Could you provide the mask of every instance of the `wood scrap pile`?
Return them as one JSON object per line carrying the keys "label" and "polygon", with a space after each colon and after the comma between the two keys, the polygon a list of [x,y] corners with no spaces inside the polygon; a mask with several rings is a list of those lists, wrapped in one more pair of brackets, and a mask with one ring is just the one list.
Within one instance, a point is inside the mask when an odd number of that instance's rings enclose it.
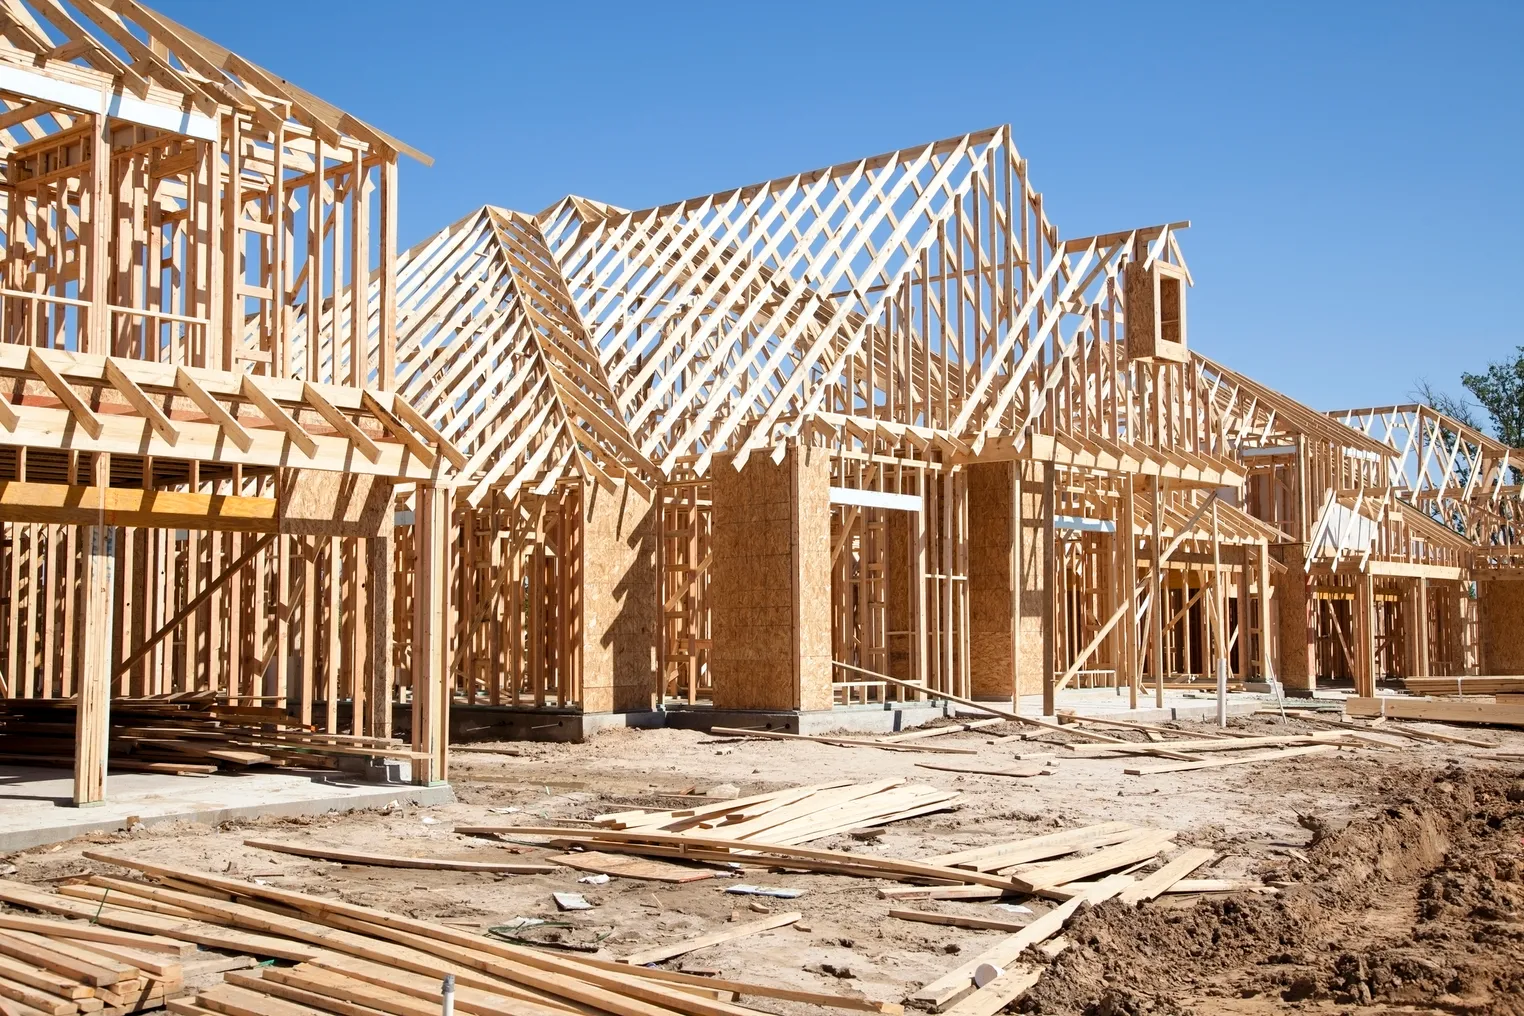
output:
{"label": "wood scrap pile", "polygon": [[874,738],[828,735],[808,735],[758,728],[737,728],[718,726],[710,727],[710,733],[722,738],[804,741],[846,747],[867,747],[885,750],[955,754],[976,754],[976,749],[919,743],[929,738],[977,730],[1010,721],[1002,717],[925,728]]}
{"label": "wood scrap pile", "polygon": [[76,1013],[129,1013],[158,1008],[184,988],[185,961],[198,953],[196,945],[156,935],[98,927],[84,920],[64,921],[0,912],[0,1011],[26,1015],[69,1016]]}
{"label": "wood scrap pile", "polygon": [[454,1006],[463,1013],[568,1016],[594,1011],[636,1016],[747,1016],[758,1011],[733,1002],[738,993],[852,1010],[899,1014],[900,1005],[800,990],[711,978],[536,950],[392,912],[136,859],[89,852],[87,858],[138,871],[152,880],[95,877],[79,888],[111,893],[99,904],[87,904],[62,892],[47,893],[28,886],[0,882],[0,900],[51,914],[86,916],[98,908],[98,924],[106,928],[122,927],[185,943],[206,943],[293,965],[225,974],[225,983],[168,1002],[168,1011],[179,1016],[303,1016],[381,1012],[405,1016],[436,1016],[442,1009],[442,979],[454,977]]}
{"label": "wood scrap pile", "polygon": [[[110,707],[109,766],[116,770],[160,772],[190,776],[211,774],[220,768],[241,769],[256,766],[337,769],[341,756],[412,759],[416,754],[398,740],[322,733],[296,721],[284,709],[231,703],[214,692],[204,691],[138,698],[114,698]],[[74,763],[75,698],[0,699],[0,762],[71,767]]]}
{"label": "wood scrap pile", "polygon": [[[718,836],[645,830],[579,829],[555,826],[459,826],[454,831],[466,835],[548,839],[551,845],[651,857],[741,864],[951,886],[980,885],[1008,894],[1038,895],[1065,901],[1090,890],[1087,878],[1152,860],[1171,845],[1174,833],[1114,823],[1103,826],[921,860],[821,849],[755,839],[737,840]],[[1102,848],[1088,853],[1076,853],[1092,847]]]}
{"label": "wood scrap pile", "polygon": [[604,829],[635,830],[721,838],[731,842],[756,840],[791,845],[945,810],[961,794],[892,778],[863,784],[838,781],[777,791],[685,809],[662,811],[633,810],[599,815],[593,821]]}

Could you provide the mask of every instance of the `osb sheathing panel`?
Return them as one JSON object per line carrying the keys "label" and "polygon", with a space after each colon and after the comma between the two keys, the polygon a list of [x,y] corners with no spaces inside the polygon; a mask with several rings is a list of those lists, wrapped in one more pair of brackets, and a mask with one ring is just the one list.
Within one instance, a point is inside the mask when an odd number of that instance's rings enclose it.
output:
{"label": "osb sheathing panel", "polygon": [[1011,697],[1016,666],[1015,651],[1016,596],[1013,586],[1012,556],[1015,551],[1013,528],[1015,462],[974,464],[967,468],[969,531],[969,569],[970,667],[971,686],[973,697],[1006,700]]}
{"label": "osb sheathing panel", "polygon": [[791,450],[780,464],[765,456],[754,456],[739,473],[728,460],[717,461],[713,470],[713,524],[710,598],[713,647],[711,654],[715,707],[746,709],[826,709],[831,707],[830,643],[830,519],[828,459],[819,452]]}
{"label": "osb sheathing panel", "polygon": [[583,662],[584,710],[590,712],[650,710],[657,685],[655,650],[657,636],[659,591],[656,567],[656,513],[651,502],[625,486],[616,493],[591,487],[584,503]]}
{"label": "osb sheathing panel", "polygon": [[1482,674],[1489,676],[1506,675],[1524,675],[1524,581],[1483,581],[1478,584]]}
{"label": "osb sheathing panel", "polygon": [[1280,667],[1278,678],[1288,690],[1310,691],[1314,688],[1314,647],[1309,638],[1309,613],[1308,579],[1303,567],[1303,544],[1285,544],[1270,548],[1272,556],[1286,567],[1286,571],[1275,578],[1274,594],[1279,629]]}
{"label": "osb sheathing panel", "polygon": [[1044,466],[1035,462],[1022,465],[1021,494],[1021,537],[1019,550],[1020,608],[1016,653],[1017,667],[1017,694],[1022,695],[1042,694],[1044,670],[1043,649],[1043,621],[1044,601],[1048,594],[1047,576],[1049,572],[1044,535],[1046,527],[1051,525],[1051,516],[1045,512],[1042,494]]}

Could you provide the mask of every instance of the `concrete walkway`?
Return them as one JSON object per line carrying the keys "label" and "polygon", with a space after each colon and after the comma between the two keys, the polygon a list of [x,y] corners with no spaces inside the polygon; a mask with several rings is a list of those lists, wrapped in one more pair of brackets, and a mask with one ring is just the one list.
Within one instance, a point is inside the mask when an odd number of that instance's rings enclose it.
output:
{"label": "concrete walkway", "polygon": [[154,773],[112,773],[108,779],[106,804],[80,809],[72,805],[72,772],[56,768],[0,766],[0,853],[65,841],[89,832],[123,830],[130,818],[143,823],[186,821],[213,824],[226,821],[267,816],[292,816],[386,807],[389,803],[443,804],[454,800],[449,786],[421,787],[360,782],[332,772],[251,772],[194,778]]}

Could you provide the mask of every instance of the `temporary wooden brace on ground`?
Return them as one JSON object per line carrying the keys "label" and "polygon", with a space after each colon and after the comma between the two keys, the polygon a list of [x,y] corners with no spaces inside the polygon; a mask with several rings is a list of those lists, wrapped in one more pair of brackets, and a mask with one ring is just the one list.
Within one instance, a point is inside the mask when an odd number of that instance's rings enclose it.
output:
{"label": "temporary wooden brace on ground", "polygon": [[8,35],[0,100],[9,112],[0,133],[6,164],[0,292],[0,522],[5,529],[0,567],[0,694],[14,698],[79,697],[75,802],[86,805],[103,799],[108,698],[201,690],[293,711],[296,722],[381,737],[391,734],[392,615],[388,558],[397,485],[447,483],[460,453],[393,390],[396,372],[395,255],[398,157],[422,154],[132,0],[40,6]]}

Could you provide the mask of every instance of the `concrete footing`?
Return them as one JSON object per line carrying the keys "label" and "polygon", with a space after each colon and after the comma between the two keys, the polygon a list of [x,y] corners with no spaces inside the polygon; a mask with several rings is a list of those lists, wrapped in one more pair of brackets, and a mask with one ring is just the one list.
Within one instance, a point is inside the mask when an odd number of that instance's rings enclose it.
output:
{"label": "concrete footing", "polygon": [[68,840],[87,833],[121,831],[135,826],[169,822],[218,823],[274,816],[285,817],[388,808],[393,804],[435,805],[451,803],[455,798],[450,786],[377,785],[327,773],[249,772],[192,778],[155,773],[111,773],[107,801],[87,810],[72,806],[72,773],[64,769],[0,765],[0,854]]}

